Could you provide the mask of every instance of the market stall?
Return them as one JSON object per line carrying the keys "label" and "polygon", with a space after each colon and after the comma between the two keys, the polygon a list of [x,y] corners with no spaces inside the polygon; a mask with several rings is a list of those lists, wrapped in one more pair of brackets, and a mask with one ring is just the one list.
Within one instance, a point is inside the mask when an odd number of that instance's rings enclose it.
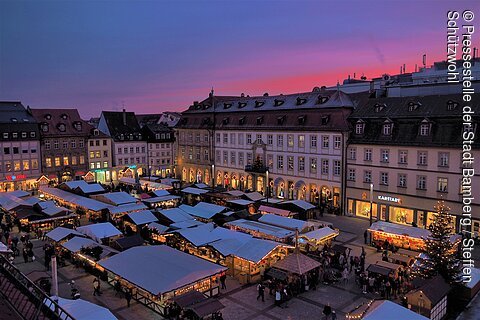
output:
{"label": "market stall", "polygon": [[158,208],[165,209],[172,208],[176,207],[180,203],[181,197],[174,195],[166,195],[162,196],[152,197],[147,199],[143,199],[142,202],[146,204],[149,208]]}
{"label": "market stall", "polygon": [[292,211],[278,208],[265,205],[260,205],[258,209],[258,212],[262,214],[272,214],[284,217],[292,217],[297,215],[297,213],[293,212]]}
{"label": "market stall", "polygon": [[144,211],[138,211],[130,213],[125,216],[124,217],[124,222],[125,228],[129,228],[134,232],[139,232],[143,226],[144,226],[152,222],[157,222],[158,220],[153,214],[151,211],[147,210],[142,210]]}
{"label": "market stall", "polygon": [[314,224],[307,221],[291,218],[286,217],[272,214],[263,214],[258,220],[259,222],[275,226],[294,231],[297,230],[301,234],[310,231],[314,229]]}
{"label": "market stall", "polygon": [[230,229],[247,233],[259,238],[281,242],[285,243],[289,242],[291,238],[295,235],[294,231],[270,225],[265,224],[260,222],[247,220],[243,219],[232,221],[224,224],[224,226],[230,228]]}
{"label": "market stall", "polygon": [[305,252],[314,251],[322,249],[324,245],[331,245],[333,240],[339,235],[339,230],[334,230],[328,227],[324,227],[322,228],[313,230],[303,234],[300,234],[298,240],[300,249]]}
{"label": "market stall", "polygon": [[82,226],[77,228],[77,231],[83,234],[100,243],[108,244],[113,241],[122,236],[122,232],[115,227],[109,222],[99,223]]}
{"label": "market stall", "polygon": [[52,241],[56,243],[59,243],[68,240],[74,236],[78,236],[83,237],[85,236],[79,232],[75,230],[62,227],[57,227],[46,234],[46,237]]}

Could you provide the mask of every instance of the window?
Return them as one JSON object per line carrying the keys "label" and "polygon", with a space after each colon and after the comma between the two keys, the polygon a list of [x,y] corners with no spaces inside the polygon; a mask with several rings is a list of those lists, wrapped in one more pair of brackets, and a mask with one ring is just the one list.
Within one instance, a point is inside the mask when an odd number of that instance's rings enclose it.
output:
{"label": "window", "polygon": [[8,133],[4,132],[3,134],[3,138],[6,139],[8,139],[9,135]]}
{"label": "window", "polygon": [[398,174],[398,187],[406,188],[407,186],[407,175],[405,174]]}
{"label": "window", "polygon": [[99,169],[101,168],[101,162],[96,162],[96,168]]}
{"label": "window", "polygon": [[386,163],[390,162],[389,161],[389,150],[387,149],[382,149],[381,152],[381,162]]}
{"label": "window", "polygon": [[46,167],[50,168],[51,166],[52,168],[52,160],[53,159],[49,158],[44,159],[46,160]]}
{"label": "window", "polygon": [[[196,160],[199,161],[201,157],[200,152],[200,148],[196,148]],[[162,157],[164,156],[164,152],[162,152]]]}
{"label": "window", "polygon": [[339,136],[334,136],[334,149],[340,149],[341,147],[341,137]]}
{"label": "window", "polygon": [[272,154],[268,154],[267,157],[267,164],[268,168],[273,168],[273,156]]}
{"label": "window", "polygon": [[280,155],[278,156],[277,157],[277,169],[279,170],[283,170],[283,157],[284,156]]}
{"label": "window", "polygon": [[427,165],[427,152],[423,151],[418,151],[418,165]]}
{"label": "window", "polygon": [[38,160],[36,159],[32,159],[31,162],[31,166],[32,170],[37,170],[38,168]]}
{"label": "window", "polygon": [[310,138],[310,147],[312,148],[316,148],[317,146],[317,136],[315,135],[311,135]]}
{"label": "window", "polygon": [[[30,132],[30,136],[31,138],[35,138],[36,136],[36,132]],[[38,162],[37,165],[38,167]]]}
{"label": "window", "polygon": [[[140,153],[140,147],[135,147],[135,151],[137,154]],[[142,151],[145,152],[145,150]]]}
{"label": "window", "polygon": [[247,164],[249,165],[253,164],[252,163],[253,156],[252,153],[247,153]]}
{"label": "window", "polygon": [[317,158],[310,158],[310,172],[312,173],[316,173],[317,171]]}
{"label": "window", "polygon": [[404,150],[400,150],[399,153],[399,163],[402,164],[407,164],[408,160],[408,151]]}
{"label": "window", "polygon": [[29,151],[33,154],[34,154],[38,151],[36,149],[32,149]]}
{"label": "window", "polygon": [[244,164],[244,154],[243,152],[239,152],[239,156],[238,154],[239,160],[239,166],[243,166]]}
{"label": "window", "polygon": [[6,161],[5,164],[5,168],[6,172],[11,172],[12,170],[11,162],[10,161]]}
{"label": "window", "polygon": [[338,160],[334,160],[334,165],[333,174],[337,176],[339,176],[341,172],[341,162]]}
{"label": "window", "polygon": [[108,150],[104,150],[103,153],[103,157],[108,157]]}
{"label": "window", "polygon": [[439,177],[437,181],[437,191],[442,192],[448,192],[448,179],[443,177]]}
{"label": "window", "polygon": [[448,167],[449,165],[449,153],[447,152],[440,152],[438,157],[439,159],[439,161],[438,166],[443,167]]}
{"label": "window", "polygon": [[71,148],[76,148],[76,140],[71,140]]}
{"label": "window", "polygon": [[208,143],[209,141],[209,135],[208,134],[204,134],[204,143]]}
{"label": "window", "polygon": [[220,143],[221,140],[220,133],[216,133],[216,143]]}
{"label": "window", "polygon": [[77,157],[76,156],[72,156],[71,159],[71,164],[73,165],[77,165]]}
{"label": "window", "polygon": [[277,138],[277,147],[283,147],[283,135],[278,135]]}
{"label": "window", "polygon": [[95,146],[100,146],[100,140],[95,140]]}
{"label": "window", "polygon": [[384,123],[382,129],[382,131],[383,135],[388,136],[390,136],[392,134],[392,130],[393,124],[389,122],[388,123]]}
{"label": "window", "polygon": [[368,148],[367,148],[365,149],[364,150],[364,160],[367,161],[372,161],[372,149]]}
{"label": "window", "polygon": [[298,157],[298,170],[303,172],[305,169],[305,158],[303,157]]}
{"label": "window", "polygon": [[364,182],[367,183],[371,183],[372,181],[372,171],[370,170],[365,170],[364,173]]}
{"label": "window", "polygon": [[46,142],[45,140],[45,148],[46,150],[50,150],[51,144],[49,143],[51,142],[47,140]]}
{"label": "window", "polygon": [[195,141],[196,143],[200,143],[200,134],[198,133],[196,133],[195,137]]}
{"label": "window", "polygon": [[189,160],[193,160],[193,148],[191,145],[189,148],[188,154],[188,158]]}
{"label": "window", "polygon": [[298,138],[298,147],[300,148],[304,148],[305,146],[305,136],[303,135],[299,135]]}
{"label": "window", "polygon": [[208,150],[204,150],[204,160],[207,161],[209,160],[209,154]]}
{"label": "window", "polygon": [[248,134],[246,135],[247,139],[247,144],[252,144],[252,135],[251,134]]}
{"label": "window", "polygon": [[108,162],[106,161],[103,162],[103,167],[106,168],[108,167]]}
{"label": "window", "polygon": [[96,163],[92,162],[90,164],[90,169],[95,169],[95,164]]}
{"label": "window", "polygon": [[62,144],[63,149],[68,149],[68,141],[63,141]]}
{"label": "window", "polygon": [[294,157],[292,156],[288,156],[287,159],[287,169],[290,170],[294,170]]}
{"label": "window", "polygon": [[26,132],[22,132],[21,135],[22,138],[27,138],[27,133]]}
{"label": "window", "polygon": [[217,163],[221,163],[221,154],[219,150],[216,150],[216,161]]}
{"label": "window", "polygon": [[349,168],[348,173],[347,179],[350,181],[355,181],[356,177],[356,170],[354,169],[350,169]]}
{"label": "window", "polygon": [[30,161],[28,160],[23,160],[22,162],[23,166],[23,170],[30,170]]}
{"label": "window", "polygon": [[328,175],[329,173],[329,160],[327,159],[323,159],[322,162],[322,171],[321,173],[325,175]]}
{"label": "window", "polygon": [[234,165],[235,167],[236,163],[236,153],[233,151],[231,151],[230,154],[230,161],[231,165]]}
{"label": "window", "polygon": [[95,151],[95,158],[101,158],[101,152],[99,151]]}
{"label": "window", "polygon": [[68,166],[69,164],[69,158],[68,156],[64,156],[63,158],[63,162],[64,166]]}
{"label": "window", "polygon": [[292,134],[288,134],[287,137],[287,146],[289,147],[293,147],[294,145],[294,136]]}
{"label": "window", "polygon": [[79,162],[81,165],[85,164],[85,157],[82,155],[80,155],[79,158]]}
{"label": "window", "polygon": [[273,136],[272,134],[268,134],[267,137],[267,144],[269,145],[273,145]]}
{"label": "window", "polygon": [[79,148],[83,148],[84,146],[84,140],[79,140]]}
{"label": "window", "polygon": [[107,146],[107,140],[103,140],[103,146]]}
{"label": "window", "polygon": [[90,151],[89,155],[90,159],[94,158],[95,157],[95,153],[92,151]]}
{"label": "window", "polygon": [[19,147],[14,147],[12,148],[13,150],[13,154],[19,154]]}
{"label": "window", "polygon": [[430,124],[428,123],[422,123],[420,126],[420,135],[423,136],[428,136],[430,133]]}
{"label": "window", "polygon": [[261,144],[263,143],[262,139],[262,135],[261,134],[257,134],[256,137],[256,142],[257,144]]}
{"label": "window", "polygon": [[388,173],[386,172],[381,172],[380,177],[380,184],[383,185],[384,185],[388,186]]}
{"label": "window", "polygon": [[229,134],[225,133],[223,135],[223,142],[224,144],[228,144],[228,135]]}
{"label": "window", "polygon": [[56,167],[60,167],[61,165],[61,161],[60,157],[55,157],[55,165]]}
{"label": "window", "polygon": [[54,149],[59,149],[59,141],[58,140],[54,140]]}
{"label": "window", "polygon": [[89,141],[89,146],[93,147],[94,145],[94,141],[92,140]]}
{"label": "window", "polygon": [[417,176],[417,189],[422,190],[426,190],[426,176]]}
{"label": "window", "polygon": [[21,164],[19,160],[15,160],[17,161],[14,161],[14,171],[21,171]]}
{"label": "window", "polygon": [[4,147],[4,154],[6,155],[10,154],[10,148],[6,147]]}
{"label": "window", "polygon": [[364,133],[364,123],[362,122],[358,122],[360,123],[356,123],[355,128],[355,133],[358,135],[360,135]]}
{"label": "window", "polygon": [[329,138],[331,137],[327,136],[322,136],[322,148],[329,148],[329,141],[330,139]]}
{"label": "window", "polygon": [[238,139],[239,145],[244,145],[244,135],[243,133],[239,133],[238,135]]}
{"label": "window", "polygon": [[348,158],[351,160],[355,160],[356,158],[356,148],[352,148],[354,147],[350,148],[349,147],[348,154]]}
{"label": "window", "polygon": [[231,133],[230,136],[230,143],[231,145],[235,145],[235,137],[236,137],[235,133]]}

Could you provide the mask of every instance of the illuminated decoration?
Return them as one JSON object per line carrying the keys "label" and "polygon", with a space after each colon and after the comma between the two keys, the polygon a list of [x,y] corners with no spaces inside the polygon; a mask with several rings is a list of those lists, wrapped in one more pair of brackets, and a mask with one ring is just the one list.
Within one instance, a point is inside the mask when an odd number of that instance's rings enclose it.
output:
{"label": "illuminated decoration", "polygon": [[401,199],[399,198],[388,196],[382,195],[378,195],[378,199],[380,200],[392,202],[397,203],[401,203]]}
{"label": "illuminated decoration", "polygon": [[353,320],[362,319],[366,314],[375,300],[370,300],[367,304],[363,303],[355,308],[354,310],[346,314],[346,319],[349,320]]}
{"label": "illuminated decoration", "polygon": [[11,181],[19,180],[22,179],[26,179],[26,175],[22,174],[18,174],[20,175],[16,175],[6,176],[6,180]]}

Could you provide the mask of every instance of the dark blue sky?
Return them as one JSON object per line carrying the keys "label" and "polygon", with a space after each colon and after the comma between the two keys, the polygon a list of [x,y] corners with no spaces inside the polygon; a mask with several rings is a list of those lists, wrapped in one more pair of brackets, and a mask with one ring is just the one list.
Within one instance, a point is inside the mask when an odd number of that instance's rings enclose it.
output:
{"label": "dark blue sky", "polygon": [[[98,116],[101,110],[121,109],[123,104],[129,110],[140,112],[160,112],[166,110],[183,110],[194,100],[200,100],[206,97],[211,87],[220,95],[239,94],[285,93],[311,90],[313,86],[332,85],[354,72],[372,77],[387,72],[398,72],[400,65],[406,62],[408,71],[412,71],[415,63],[420,64],[422,53],[428,53],[430,62],[445,57],[446,11],[454,8],[451,1],[146,1],[2,1],[0,3],[0,100],[19,100],[33,107],[78,107],[83,117]],[[473,9],[480,15],[480,1],[457,2],[455,7]]]}

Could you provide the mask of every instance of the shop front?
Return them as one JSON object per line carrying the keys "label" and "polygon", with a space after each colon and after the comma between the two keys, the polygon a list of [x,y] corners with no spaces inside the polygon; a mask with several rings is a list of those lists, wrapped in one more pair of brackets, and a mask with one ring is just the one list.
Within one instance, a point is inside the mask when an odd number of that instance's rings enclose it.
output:
{"label": "shop front", "polygon": [[2,181],[0,181],[0,192],[8,192],[18,190],[32,190],[37,188],[37,178],[30,178],[24,174],[20,174],[16,175],[6,175]]}

